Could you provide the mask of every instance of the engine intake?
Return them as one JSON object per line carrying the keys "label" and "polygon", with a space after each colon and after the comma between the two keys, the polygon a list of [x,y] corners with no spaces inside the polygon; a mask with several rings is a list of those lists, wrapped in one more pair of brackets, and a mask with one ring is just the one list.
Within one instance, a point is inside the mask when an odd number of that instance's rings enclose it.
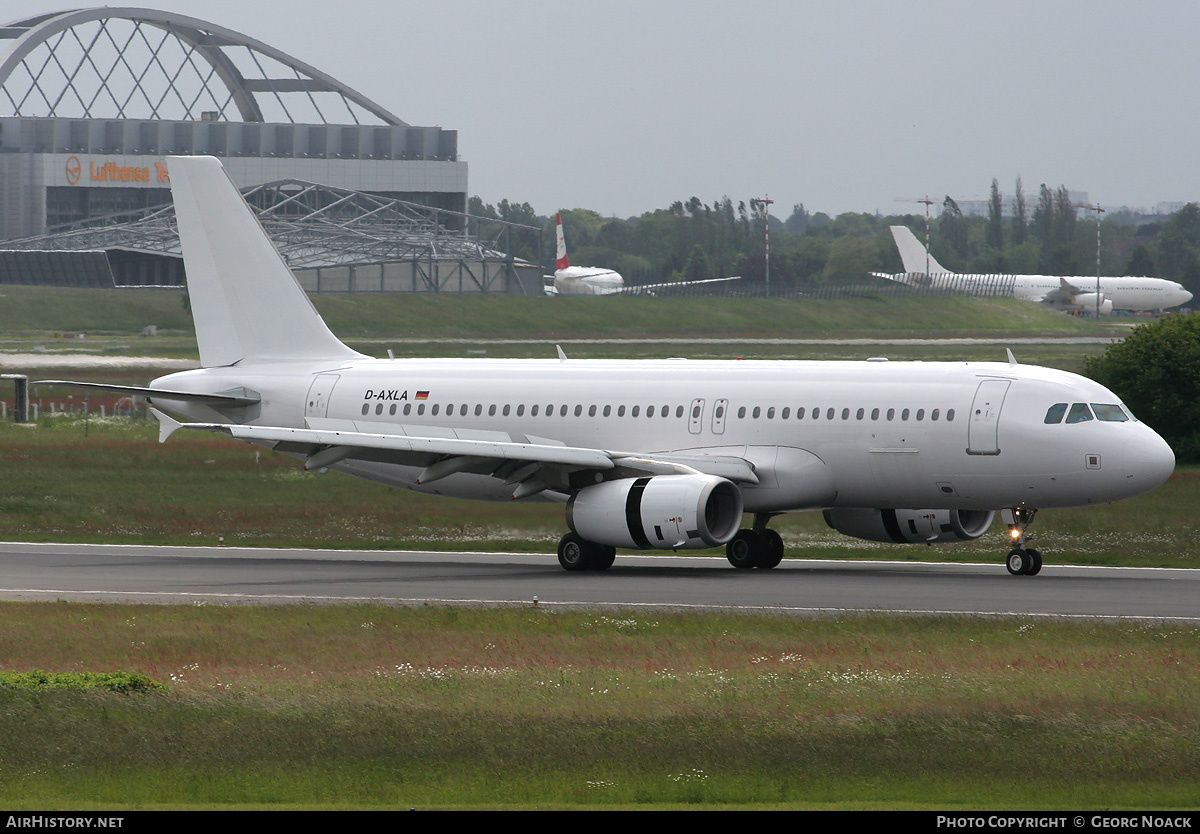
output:
{"label": "engine intake", "polygon": [[824,511],[824,518],[830,527],[845,535],[866,540],[890,543],[923,543],[965,541],[977,539],[985,533],[991,525],[995,515],[995,511],[930,509],[906,510],[878,509],[834,509]]}
{"label": "engine intake", "polygon": [[571,529],[586,540],[605,545],[638,549],[670,549],[715,547],[727,543],[737,531],[743,514],[742,494],[733,483],[722,477],[698,475],[667,475],[615,480],[584,488],[573,496],[567,506],[567,522]]}

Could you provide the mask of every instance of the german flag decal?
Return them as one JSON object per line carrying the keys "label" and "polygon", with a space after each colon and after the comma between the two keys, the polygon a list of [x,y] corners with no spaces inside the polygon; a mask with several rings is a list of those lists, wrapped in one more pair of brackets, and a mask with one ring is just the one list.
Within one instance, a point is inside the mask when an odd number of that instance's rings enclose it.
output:
{"label": "german flag decal", "polygon": [[423,391],[417,391],[415,395],[415,400],[427,400],[429,396],[429,390]]}

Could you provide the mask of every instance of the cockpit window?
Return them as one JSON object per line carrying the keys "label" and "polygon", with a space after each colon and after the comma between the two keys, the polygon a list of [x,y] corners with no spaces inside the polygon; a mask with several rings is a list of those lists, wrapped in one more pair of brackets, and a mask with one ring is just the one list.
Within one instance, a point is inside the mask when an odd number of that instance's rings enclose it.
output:
{"label": "cockpit window", "polygon": [[1075,403],[1071,405],[1066,421],[1067,424],[1089,421],[1094,419],[1091,411],[1086,403]]}
{"label": "cockpit window", "polygon": [[1128,417],[1119,405],[1113,404],[1098,404],[1094,403],[1090,405],[1096,416],[1100,421],[1115,422],[1123,422],[1128,421]]}
{"label": "cockpit window", "polygon": [[1046,414],[1044,422],[1047,424],[1057,424],[1061,422],[1067,410],[1067,403],[1056,403],[1049,408]]}

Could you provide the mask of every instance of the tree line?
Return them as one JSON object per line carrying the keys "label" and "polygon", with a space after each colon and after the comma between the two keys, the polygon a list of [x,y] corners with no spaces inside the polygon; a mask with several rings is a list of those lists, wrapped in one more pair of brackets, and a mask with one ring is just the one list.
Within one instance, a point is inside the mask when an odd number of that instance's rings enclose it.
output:
{"label": "tree line", "polygon": [[[734,201],[727,196],[707,204],[695,196],[632,218],[605,217],[589,209],[579,208],[561,211],[572,264],[616,269],[632,284],[740,276],[755,282],[765,279],[765,224],[770,222],[771,284],[785,290],[790,286],[863,284],[872,271],[895,273],[904,271],[888,226],[907,225],[923,240],[927,223],[923,214],[813,213],[797,203],[785,219],[767,212],[761,199]],[[930,221],[931,254],[946,268],[958,272],[1073,275],[1096,274],[1096,213],[1072,202],[1068,188],[1042,185],[1028,198],[1019,178],[1011,198],[1005,199],[993,179],[986,216],[967,216],[952,197],[944,197],[939,215]],[[1163,219],[1148,220],[1125,210],[1100,214],[1100,269],[1104,275],[1146,275],[1178,281],[1200,298],[1200,208],[1193,202]],[[535,235],[516,241],[510,250],[515,256],[541,263],[548,273],[554,270],[554,215],[540,215],[528,204],[503,200],[494,206],[472,196],[468,212],[482,221],[498,219],[542,228],[540,252]]]}

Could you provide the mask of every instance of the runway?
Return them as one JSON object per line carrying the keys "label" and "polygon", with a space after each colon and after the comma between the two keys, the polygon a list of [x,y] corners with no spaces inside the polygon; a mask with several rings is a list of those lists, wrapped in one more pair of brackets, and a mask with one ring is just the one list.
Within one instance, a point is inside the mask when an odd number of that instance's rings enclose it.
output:
{"label": "runway", "polygon": [[774,571],[736,571],[721,556],[619,555],[613,568],[603,573],[566,573],[552,554],[321,550],[61,544],[0,543],[0,599],[193,604],[270,604],[323,603],[451,604],[738,610],[800,616],[850,612],[1158,619],[1200,622],[1200,571],[1177,569],[1070,567],[1048,563],[1038,577],[1010,577],[998,558],[995,564],[902,563],[824,560],[787,560]]}

